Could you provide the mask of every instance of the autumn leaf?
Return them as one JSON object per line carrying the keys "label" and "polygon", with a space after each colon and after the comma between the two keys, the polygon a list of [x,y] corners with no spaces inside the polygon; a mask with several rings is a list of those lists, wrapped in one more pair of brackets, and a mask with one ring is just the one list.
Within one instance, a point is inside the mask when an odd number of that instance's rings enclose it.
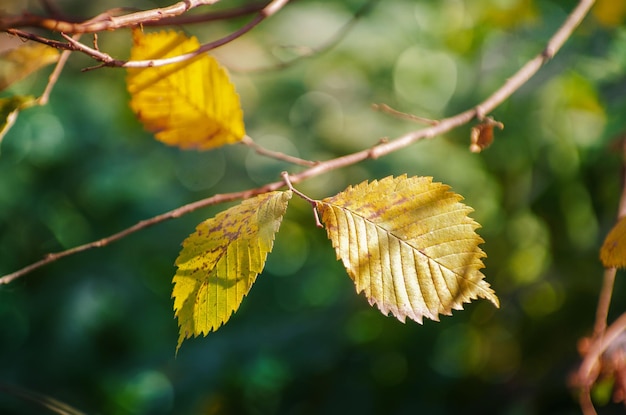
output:
{"label": "autumn leaf", "polygon": [[174,287],[173,294],[175,315],[178,319],[180,333],[177,350],[185,339],[216,330],[229,319],[232,313],[236,311],[264,266],[267,254],[271,251],[275,234],[278,230],[289,201],[292,195],[291,191],[267,193],[245,201],[201,223],[196,229],[183,243],[183,248],[176,262],[178,269],[173,279]]}
{"label": "autumn leaf", "polygon": [[29,42],[11,49],[0,55],[0,92],[12,84],[24,78],[43,67],[58,61],[59,57],[59,52],[53,48],[39,43]]}
{"label": "autumn leaf", "polygon": [[[242,111],[238,95],[226,72],[213,57],[207,54],[202,54],[195,58],[164,66],[128,69],[127,88],[131,96],[130,106],[146,129],[155,133],[155,137],[164,143],[186,149],[210,149],[240,141],[245,135]],[[196,50],[200,45],[195,37],[188,38],[184,34],[171,31],[146,34],[136,29],[133,33],[134,43],[131,52],[131,60],[148,60],[172,57]]]}
{"label": "autumn leaf", "polygon": [[603,264],[606,268],[610,268],[614,267],[619,268],[626,268],[626,217],[619,220],[606,237],[600,252],[600,258]]}
{"label": "autumn leaf", "polygon": [[0,145],[5,135],[15,122],[20,111],[33,105],[37,100],[31,96],[11,96],[13,97],[0,98]]}
{"label": "autumn leaf", "polygon": [[474,230],[480,226],[466,215],[473,210],[460,202],[462,197],[450,191],[448,186],[433,182],[431,177],[408,177],[404,175],[396,178],[389,177],[379,181],[365,182],[317,203],[317,208],[337,254],[355,283],[357,292],[364,292],[371,305],[376,304],[384,315],[391,313],[403,323],[406,317],[421,323],[424,317],[438,321],[440,314],[450,315],[453,309],[462,309],[464,303],[479,297],[486,298],[499,307],[499,301],[480,271],[484,266],[481,259],[486,256],[479,246],[483,241]]}

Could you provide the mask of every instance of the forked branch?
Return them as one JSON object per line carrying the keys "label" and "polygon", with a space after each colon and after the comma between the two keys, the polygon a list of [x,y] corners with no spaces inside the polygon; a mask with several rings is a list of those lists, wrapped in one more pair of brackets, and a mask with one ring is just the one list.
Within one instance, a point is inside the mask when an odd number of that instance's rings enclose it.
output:
{"label": "forked branch", "polygon": [[130,26],[135,27],[147,22],[157,23],[161,17],[169,17],[176,16],[201,5],[213,4],[220,0],[191,1],[189,0],[164,9],[154,9],[117,17],[105,13],[87,22],[77,24],[55,21],[48,29],[58,31],[67,43],[50,39],[6,25],[3,21],[11,19],[0,17],[0,29],[17,36],[45,44],[59,49],[77,51],[87,55],[102,64],[88,69],[94,69],[104,66],[130,68],[142,68],[162,66],[182,62],[193,58],[231,42],[250,31],[264,20],[274,14],[287,4],[290,0],[272,0],[256,13],[254,18],[237,30],[221,38],[202,45],[195,50],[184,54],[167,58],[135,61],[128,61],[117,59],[104,52],[80,42],[68,34],[77,34],[117,29]]}
{"label": "forked branch", "polygon": [[130,27],[175,17],[183,14],[190,10],[200,6],[213,5],[220,0],[184,0],[167,7],[121,14],[119,9],[115,9],[83,22],[71,22],[71,21],[38,16],[26,13],[19,16],[0,16],[0,30],[4,31],[13,28],[36,27],[58,32],[77,34],[92,33],[115,30],[126,27]]}
{"label": "forked branch", "polygon": [[[587,14],[594,3],[594,0],[581,0],[562,25],[549,40],[545,49],[538,55],[527,63],[488,98],[474,107],[449,118],[442,119],[438,124],[408,133],[391,141],[384,141],[370,148],[344,156],[321,162],[297,174],[289,175],[290,183],[295,184],[312,177],[354,164],[370,158],[374,159],[402,149],[420,140],[437,136],[467,123],[475,118],[482,119],[530,79],[548,60],[554,56]],[[247,198],[284,187],[286,181],[280,180],[260,187],[232,193],[220,194],[185,205],[165,213],[143,221],[108,237],[61,252],[50,254],[43,259],[24,268],[0,278],[0,284],[6,284],[41,267],[64,257],[93,248],[102,247],[121,239],[133,233],[166,220],[176,218],[201,208],[229,201]],[[285,3],[274,1],[265,8],[267,13],[273,13]]]}
{"label": "forked branch", "polygon": [[[617,271],[615,267],[605,269],[602,286],[596,311],[596,317],[593,334],[590,339],[583,339],[586,345],[583,355],[583,361],[573,377],[571,385],[580,389],[580,405],[585,415],[595,415],[596,413],[591,396],[591,390],[600,375],[602,365],[603,355],[614,342],[619,341],[620,337],[626,329],[626,314],[623,314],[607,328],[609,310]],[[626,170],[623,169],[622,181],[623,185],[617,217],[618,221],[626,216]],[[626,167],[626,139],[621,139],[623,163]]]}

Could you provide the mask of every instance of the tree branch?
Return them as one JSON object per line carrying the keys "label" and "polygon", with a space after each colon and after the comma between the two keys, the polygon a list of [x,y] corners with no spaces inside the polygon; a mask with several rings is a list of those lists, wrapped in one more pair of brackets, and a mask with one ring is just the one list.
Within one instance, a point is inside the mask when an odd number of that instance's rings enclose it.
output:
{"label": "tree branch", "polygon": [[386,104],[382,103],[383,104],[373,104],[372,107],[373,110],[380,111],[391,115],[397,118],[408,120],[423,124],[430,125],[438,125],[439,121],[426,118],[402,112],[395,109]]}
{"label": "tree branch", "polygon": [[16,34],[33,40],[64,49],[79,51],[102,63],[103,64],[87,69],[95,69],[103,66],[112,67],[135,68],[144,68],[162,66],[182,62],[191,59],[225,44],[229,43],[251,30],[264,20],[271,16],[287,4],[290,0],[273,0],[257,13],[257,14],[252,20],[237,30],[228,35],[214,41],[201,45],[198,49],[181,55],[160,59],[129,61],[119,60],[112,57],[108,54],[86,45],[62,32],[61,35],[69,42],[66,44],[60,44],[50,40],[15,29],[6,30],[7,32]]}
{"label": "tree branch", "polygon": [[[370,158],[375,159],[406,147],[420,140],[437,136],[467,123],[476,117],[481,118],[494,109],[527,81],[550,58],[555,55],[594,4],[594,0],[581,0],[562,25],[549,40],[544,51],[525,65],[487,99],[473,108],[442,120],[437,125],[410,132],[392,141],[385,141],[371,148],[319,163],[297,174],[289,175],[290,181],[294,184],[315,176],[354,164]],[[216,195],[180,207],[165,213],[143,221],[108,237],[61,252],[50,254],[41,260],[0,278],[0,284],[6,284],[43,266],[67,256],[90,249],[102,247],[140,230],[164,221],[182,216],[201,208],[221,203],[250,197],[282,188],[285,184],[284,179],[260,187],[243,191]],[[273,2],[264,9],[268,15],[277,11],[287,0]]]}
{"label": "tree branch", "polygon": [[192,15],[183,15],[161,19],[156,21],[150,21],[142,23],[143,26],[162,26],[181,25],[207,23],[208,22],[233,19],[239,17],[246,16],[250,14],[257,13],[268,5],[270,1],[268,0],[267,1],[255,3],[247,4],[230,9],[210,12],[202,14]]}
{"label": "tree branch", "polygon": [[279,152],[269,150],[261,146],[252,140],[252,138],[246,135],[242,140],[241,143],[245,145],[254,150],[257,154],[294,164],[311,167],[319,163],[315,161],[306,160]]}
{"label": "tree branch", "polygon": [[599,365],[599,359],[604,352],[619,336],[622,332],[626,331],[626,313],[624,313],[610,325],[604,333],[603,336],[592,343],[577,373],[577,378],[582,388],[589,390],[597,378]]}
{"label": "tree branch", "polygon": [[136,12],[123,15],[115,16],[113,11],[106,12],[96,17],[83,22],[74,22],[59,20],[28,14],[26,13],[21,16],[0,16],[0,31],[5,31],[12,28],[27,27],[37,27],[56,32],[61,32],[75,34],[90,33],[114,30],[126,27],[130,27],[174,17],[178,16],[196,7],[215,4],[221,0],[185,0],[164,8],[159,8]]}

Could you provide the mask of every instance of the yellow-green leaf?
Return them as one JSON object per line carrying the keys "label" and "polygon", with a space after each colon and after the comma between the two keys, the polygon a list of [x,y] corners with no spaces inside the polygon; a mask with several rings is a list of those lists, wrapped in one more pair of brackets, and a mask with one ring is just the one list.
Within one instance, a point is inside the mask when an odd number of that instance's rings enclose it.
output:
{"label": "yellow-green leaf", "polygon": [[317,203],[317,208],[337,254],[355,283],[357,292],[364,292],[370,304],[376,304],[384,315],[391,313],[403,323],[406,317],[421,323],[424,317],[438,321],[440,314],[450,315],[453,309],[463,309],[463,304],[478,297],[486,298],[499,307],[499,301],[480,271],[484,266],[481,259],[486,256],[479,246],[483,241],[474,231],[480,226],[466,215],[473,210],[460,202],[462,197],[450,191],[448,186],[433,182],[431,177],[408,177],[404,175],[396,178],[389,177],[379,181],[365,182]]}
{"label": "yellow-green leaf", "polygon": [[626,268],[626,217],[619,220],[606,237],[600,252],[600,258],[604,266],[608,268],[614,267],[619,268]]}
{"label": "yellow-green leaf", "polygon": [[11,49],[0,55],[0,92],[12,84],[22,79],[43,67],[58,61],[59,57],[59,52],[53,48],[39,43],[29,42]]}
{"label": "yellow-green leaf", "polygon": [[[238,95],[226,72],[213,57],[207,54],[201,54],[196,58],[164,66],[128,69],[127,87],[131,97],[130,106],[146,129],[155,133],[155,137],[164,143],[186,149],[209,149],[240,141],[245,135],[242,111]],[[146,34],[136,29],[133,34],[134,43],[131,52],[131,60],[151,60],[177,56],[196,50],[200,45],[195,37],[188,38],[184,34],[171,31]]]}
{"label": "yellow-green leaf", "polygon": [[13,97],[0,98],[0,144],[8,131],[14,123],[17,118],[19,111],[33,105],[37,100],[31,96],[11,96]]}
{"label": "yellow-green leaf", "polygon": [[217,330],[237,309],[264,266],[267,254],[271,251],[275,234],[278,230],[289,201],[292,195],[291,191],[267,193],[245,201],[201,223],[196,229],[183,243],[183,248],[176,262],[178,269],[173,280],[174,285],[173,294],[175,315],[178,319],[180,331],[177,350],[185,339]]}

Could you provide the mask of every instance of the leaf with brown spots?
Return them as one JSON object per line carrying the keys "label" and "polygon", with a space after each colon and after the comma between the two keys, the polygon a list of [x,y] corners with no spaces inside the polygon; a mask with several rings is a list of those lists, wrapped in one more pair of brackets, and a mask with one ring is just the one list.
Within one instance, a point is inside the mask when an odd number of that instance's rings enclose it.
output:
{"label": "leaf with brown spots", "polygon": [[229,319],[232,313],[236,311],[264,266],[267,254],[271,251],[275,234],[278,230],[289,201],[292,195],[291,191],[263,194],[228,209],[198,225],[196,229],[183,243],[183,247],[176,261],[178,268],[173,280],[174,286],[173,293],[175,314],[180,330],[177,351],[185,339],[216,330]]}
{"label": "leaf with brown spots", "polygon": [[482,260],[485,255],[479,246],[483,241],[474,231],[480,226],[467,215],[473,210],[460,202],[462,197],[450,191],[448,186],[433,182],[431,177],[408,177],[404,175],[396,178],[389,177],[379,181],[365,182],[317,203],[317,208],[337,254],[355,283],[357,292],[364,292],[371,305],[376,304],[384,315],[392,314],[404,323],[406,317],[421,323],[424,317],[438,321],[440,314],[449,315],[453,309],[463,309],[463,304],[479,297],[487,299],[499,307],[498,299],[480,271],[484,266]]}

